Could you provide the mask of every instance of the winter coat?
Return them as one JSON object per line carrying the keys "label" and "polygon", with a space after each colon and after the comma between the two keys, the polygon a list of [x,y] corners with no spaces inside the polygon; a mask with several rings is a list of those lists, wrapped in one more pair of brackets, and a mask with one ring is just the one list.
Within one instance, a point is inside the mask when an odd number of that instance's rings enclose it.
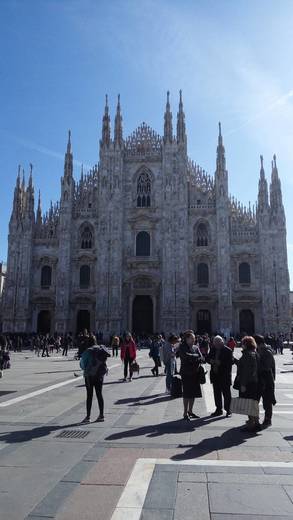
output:
{"label": "winter coat", "polygon": [[132,360],[136,359],[136,352],[137,348],[135,342],[132,340],[128,341],[124,341],[121,346],[120,357],[121,355],[121,360],[124,360],[128,351],[129,358]]}
{"label": "winter coat", "polygon": [[[217,349],[213,346],[206,358],[207,363],[211,364],[210,379],[211,383],[219,382],[222,384],[232,384],[232,376],[233,354],[230,348],[226,346],[221,347],[223,348]],[[213,363],[216,359],[217,363]]]}

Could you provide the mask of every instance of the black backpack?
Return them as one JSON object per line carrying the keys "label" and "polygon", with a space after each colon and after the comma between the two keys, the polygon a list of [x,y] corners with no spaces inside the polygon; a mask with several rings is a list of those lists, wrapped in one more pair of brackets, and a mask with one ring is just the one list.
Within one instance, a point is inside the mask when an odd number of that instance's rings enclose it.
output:
{"label": "black backpack", "polygon": [[88,350],[90,353],[90,363],[86,371],[87,375],[94,378],[96,377],[100,377],[104,376],[107,372],[106,360],[108,356],[107,352],[101,347],[97,347],[93,348],[89,348]]}

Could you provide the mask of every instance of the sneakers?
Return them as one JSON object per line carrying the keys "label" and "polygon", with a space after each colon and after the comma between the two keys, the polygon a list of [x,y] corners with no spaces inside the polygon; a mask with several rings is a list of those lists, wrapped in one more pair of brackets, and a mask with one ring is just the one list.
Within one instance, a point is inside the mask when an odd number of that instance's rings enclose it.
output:
{"label": "sneakers", "polygon": [[262,424],[262,427],[265,428],[272,426],[272,421],[269,419],[265,419]]}
{"label": "sneakers", "polygon": [[209,416],[214,417],[222,416],[223,415],[223,411],[221,410],[216,409],[215,412],[214,412]]}
{"label": "sneakers", "polygon": [[90,423],[90,417],[86,416],[81,422],[81,424],[85,424]]}
{"label": "sneakers", "polygon": [[230,410],[226,412],[226,418],[230,418],[232,415],[231,411]]}
{"label": "sneakers", "polygon": [[131,382],[132,382],[132,377],[130,377],[128,381]]}
{"label": "sneakers", "polygon": [[123,382],[126,382],[128,380],[125,378],[123,378]]}
{"label": "sneakers", "polygon": [[199,419],[200,417],[192,412],[188,412],[189,419],[190,418],[195,419]]}
{"label": "sneakers", "polygon": [[97,422],[104,422],[105,418],[104,420],[104,416],[100,415],[99,416],[96,421]]}
{"label": "sneakers", "polygon": [[190,416],[187,414],[183,416],[183,420],[187,421],[191,421]]}

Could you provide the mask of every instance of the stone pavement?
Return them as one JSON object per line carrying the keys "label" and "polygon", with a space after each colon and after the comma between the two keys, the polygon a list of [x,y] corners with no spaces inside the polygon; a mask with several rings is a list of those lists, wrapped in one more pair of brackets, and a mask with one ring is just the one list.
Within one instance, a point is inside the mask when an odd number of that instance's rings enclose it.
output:
{"label": "stone pavement", "polygon": [[[154,378],[149,371],[152,365],[146,351],[141,351],[140,356],[141,374],[131,383],[121,383],[122,367],[117,357],[110,360],[111,371],[105,379],[104,391],[106,419],[105,423],[79,424],[85,413],[84,407],[85,393],[82,377],[76,379],[72,373],[79,367],[72,354],[68,359],[57,356],[46,359],[37,358],[31,353],[14,354],[12,367],[0,382],[0,520],[44,520],[49,518],[59,520],[119,520],[190,519],[224,520],[293,519],[293,367],[291,354],[287,351],[284,356],[278,356],[277,397],[273,427],[255,435],[244,434],[239,429],[245,418],[239,417],[210,419],[209,414],[214,409],[210,384],[204,385],[204,397],[196,402],[195,410],[202,418],[186,424],[182,419],[182,404],[180,399],[172,400],[164,394],[165,385],[164,377]],[[93,419],[98,415],[95,402]]]}

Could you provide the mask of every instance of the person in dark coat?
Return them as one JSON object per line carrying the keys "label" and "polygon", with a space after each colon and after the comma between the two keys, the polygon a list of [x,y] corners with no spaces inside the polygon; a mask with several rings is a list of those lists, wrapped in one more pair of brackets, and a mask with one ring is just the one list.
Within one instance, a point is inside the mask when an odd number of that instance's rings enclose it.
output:
{"label": "person in dark coat", "polygon": [[263,401],[263,405],[265,412],[265,417],[262,425],[263,429],[272,425],[272,417],[273,407],[276,403],[275,394],[275,379],[276,373],[274,356],[270,346],[266,345],[265,342],[264,337],[260,335],[255,335],[254,338],[257,345],[258,360],[259,394]]}
{"label": "person in dark coat", "polygon": [[195,398],[201,398],[202,396],[201,388],[199,380],[199,366],[204,360],[198,346],[195,345],[196,338],[192,330],[184,333],[183,340],[180,345],[178,351],[178,356],[180,357],[181,363],[180,373],[182,380],[184,413],[183,418],[188,421],[192,418],[200,418],[195,414],[193,412],[193,407]]}
{"label": "person in dark coat", "polygon": [[223,399],[224,401],[224,408],[226,412],[226,418],[231,416],[230,408],[231,400],[232,368],[233,362],[233,354],[231,349],[224,344],[224,339],[220,336],[215,336],[213,340],[213,345],[209,353],[206,357],[206,361],[211,365],[210,380],[213,386],[214,397],[216,409],[211,415],[213,417],[221,416],[223,413]]}

